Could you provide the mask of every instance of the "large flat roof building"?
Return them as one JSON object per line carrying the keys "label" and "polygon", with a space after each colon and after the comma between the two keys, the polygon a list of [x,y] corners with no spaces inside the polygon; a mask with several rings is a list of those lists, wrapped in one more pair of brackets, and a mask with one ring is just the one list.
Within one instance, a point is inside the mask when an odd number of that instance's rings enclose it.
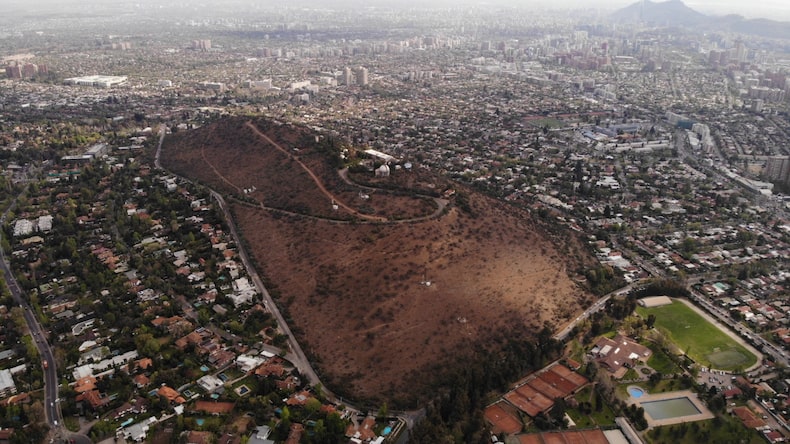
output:
{"label": "large flat roof building", "polygon": [[128,77],[124,76],[115,76],[93,75],[91,76],[87,76],[68,78],[64,80],[64,84],[84,86],[90,86],[108,88],[121,85],[127,83]]}

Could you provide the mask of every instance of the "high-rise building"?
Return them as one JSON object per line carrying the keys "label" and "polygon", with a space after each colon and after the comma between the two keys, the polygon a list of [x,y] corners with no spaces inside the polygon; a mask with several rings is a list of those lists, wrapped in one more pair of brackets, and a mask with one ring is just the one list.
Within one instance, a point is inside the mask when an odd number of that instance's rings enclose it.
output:
{"label": "high-rise building", "polygon": [[738,41],[736,45],[735,57],[737,61],[737,62],[742,63],[746,61],[747,57],[747,50],[744,43],[742,41]]}
{"label": "high-rise building", "polygon": [[763,175],[770,180],[776,180],[786,182],[790,179],[790,157],[786,156],[772,156],[767,159]]}
{"label": "high-rise building", "polygon": [[205,39],[202,39],[198,40],[193,40],[192,44],[192,48],[196,50],[203,51],[207,51],[211,49],[211,40]]}
{"label": "high-rise building", "polygon": [[347,86],[351,85],[353,80],[353,76],[351,68],[347,67],[346,66],[343,70],[342,79],[342,83]]}
{"label": "high-rise building", "polygon": [[358,85],[360,86],[364,86],[368,85],[369,79],[368,80],[369,73],[368,69],[364,67],[360,67],[357,72],[357,76],[356,80]]}
{"label": "high-rise building", "polygon": [[10,65],[6,67],[6,76],[9,78],[13,79],[17,79],[21,78],[22,74],[21,67],[18,65]]}
{"label": "high-rise building", "polygon": [[22,77],[27,78],[31,78],[36,76],[38,72],[38,68],[36,64],[28,63],[22,66]]}

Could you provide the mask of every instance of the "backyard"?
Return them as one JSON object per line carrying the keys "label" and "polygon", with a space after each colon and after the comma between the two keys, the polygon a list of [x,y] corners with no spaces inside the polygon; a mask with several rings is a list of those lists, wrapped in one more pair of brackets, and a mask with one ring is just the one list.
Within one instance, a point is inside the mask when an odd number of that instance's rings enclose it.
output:
{"label": "backyard", "polygon": [[581,429],[598,426],[606,426],[614,424],[615,415],[609,405],[603,399],[594,392],[593,386],[587,386],[574,396],[579,407],[567,409],[567,413],[576,424],[576,427]]}

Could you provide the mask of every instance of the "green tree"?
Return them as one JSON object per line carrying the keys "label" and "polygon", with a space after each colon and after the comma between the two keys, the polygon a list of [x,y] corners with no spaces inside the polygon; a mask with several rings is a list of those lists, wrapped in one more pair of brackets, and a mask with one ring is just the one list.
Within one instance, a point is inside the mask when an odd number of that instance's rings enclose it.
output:
{"label": "green tree", "polygon": [[388,410],[388,406],[386,402],[384,402],[381,406],[378,411],[377,417],[380,418],[385,418],[387,417],[389,412]]}
{"label": "green tree", "polygon": [[160,349],[160,343],[152,334],[148,333],[143,333],[135,336],[135,344],[138,350],[142,355],[150,357],[155,357],[159,353]]}

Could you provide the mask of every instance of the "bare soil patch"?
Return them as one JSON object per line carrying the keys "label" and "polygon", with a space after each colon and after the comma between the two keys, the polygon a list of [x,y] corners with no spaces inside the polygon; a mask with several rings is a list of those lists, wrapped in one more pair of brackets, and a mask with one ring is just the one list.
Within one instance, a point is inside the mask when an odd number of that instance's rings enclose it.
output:
{"label": "bare soil patch", "polygon": [[[419,222],[399,223],[349,223],[288,214],[244,204],[233,204],[236,220],[265,276],[274,284],[306,351],[315,358],[317,369],[333,388],[362,398],[415,399],[431,388],[437,366],[479,348],[496,349],[499,339],[514,331],[537,331],[547,323],[556,327],[582,311],[593,298],[569,277],[592,261],[581,242],[574,235],[553,229],[554,235],[535,222],[529,213],[455,185],[464,196],[464,206],[450,206],[442,216]],[[336,212],[324,212],[311,203],[324,198],[317,188],[285,158],[267,147],[238,121],[230,120],[165,145],[163,161],[168,168],[233,194],[233,185],[245,187],[255,179],[257,191],[285,207],[306,206],[312,216],[325,214],[336,219]],[[402,217],[425,199],[381,193],[376,196],[387,203],[375,209],[390,218]],[[349,195],[358,195],[360,191],[331,176],[337,173],[325,165],[316,169],[328,188],[337,187]],[[283,144],[308,139],[256,123],[263,132]],[[437,177],[433,187],[440,190],[449,184]],[[299,157],[320,164],[318,155]],[[431,179],[415,178],[410,182],[424,184]],[[396,174],[417,174],[403,171]]]}

